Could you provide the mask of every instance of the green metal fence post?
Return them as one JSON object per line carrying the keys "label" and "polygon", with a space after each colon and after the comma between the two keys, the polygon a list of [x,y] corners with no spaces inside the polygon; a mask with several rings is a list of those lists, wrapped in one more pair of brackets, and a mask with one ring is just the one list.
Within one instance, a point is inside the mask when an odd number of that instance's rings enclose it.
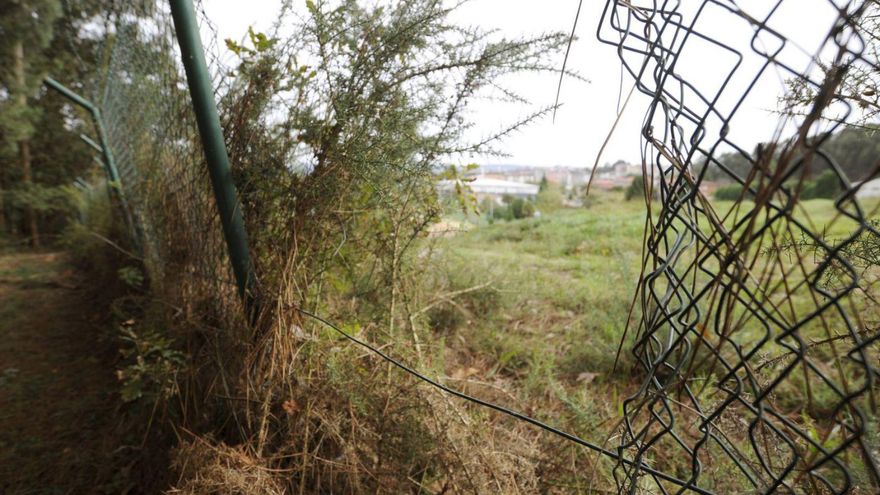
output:
{"label": "green metal fence post", "polygon": [[242,212],[233,181],[227,152],[217,109],[212,85],[205,58],[194,8],[191,0],[169,0],[178,42],[181,52],[199,131],[230,257],[240,294],[245,298],[246,306],[253,302],[254,276]]}
{"label": "green metal fence post", "polygon": [[[80,134],[79,136],[81,140],[95,150],[103,154],[103,150],[101,146],[85,134]],[[108,167],[103,167],[106,169]]]}
{"label": "green metal fence post", "polygon": [[94,148],[102,154],[102,162],[111,187],[121,204],[126,223],[135,245],[139,245],[140,241],[137,228],[133,220],[132,214],[127,201],[109,142],[107,138],[99,108],[90,101],[50,77],[46,77],[43,82],[49,87],[89,112],[93,121],[99,142],[95,142],[81,133],[80,138],[90,146]]}
{"label": "green metal fence post", "polygon": [[[98,135],[99,145],[96,149],[102,153],[104,162],[109,180],[114,182],[114,186],[121,190],[121,185],[117,168],[104,129],[100,112],[97,106],[91,102],[50,77],[46,77],[44,81],[47,86],[88,111],[91,116]],[[94,147],[97,143],[91,140],[86,140],[87,144]],[[82,138],[86,137],[81,135]]]}

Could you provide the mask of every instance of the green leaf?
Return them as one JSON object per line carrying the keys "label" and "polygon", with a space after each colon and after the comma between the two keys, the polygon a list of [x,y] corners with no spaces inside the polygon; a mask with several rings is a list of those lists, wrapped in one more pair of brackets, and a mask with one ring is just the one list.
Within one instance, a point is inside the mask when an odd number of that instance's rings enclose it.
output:
{"label": "green leaf", "polygon": [[143,393],[142,382],[138,379],[134,379],[130,380],[127,380],[121,390],[121,397],[124,402],[132,402],[142,397]]}
{"label": "green leaf", "polygon": [[224,40],[227,48],[234,53],[239,56],[240,56],[243,49],[238,43],[231,39],[228,38]]}

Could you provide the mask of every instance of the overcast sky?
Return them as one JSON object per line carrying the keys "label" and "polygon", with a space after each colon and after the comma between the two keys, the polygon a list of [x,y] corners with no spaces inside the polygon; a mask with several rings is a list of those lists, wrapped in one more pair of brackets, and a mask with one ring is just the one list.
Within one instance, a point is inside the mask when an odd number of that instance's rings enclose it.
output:
{"label": "overcast sky", "polygon": [[[589,84],[573,80],[564,81],[560,101],[563,105],[553,122],[548,118],[508,138],[500,147],[512,156],[504,158],[463,157],[462,161],[552,166],[591,167],[616,115],[621,78],[620,63],[614,47],[597,42],[596,31],[605,2],[601,0],[584,0],[575,43],[570,54],[569,67],[591,80]],[[551,31],[570,32],[578,0],[473,0],[456,13],[454,19],[460,23],[500,29],[501,35],[509,37]],[[828,0],[796,0],[787,2],[771,19],[770,26],[796,41],[786,51],[787,61],[804,68],[810,61],[806,54],[815,52],[834,19]],[[772,113],[783,90],[784,74],[769,70],[739,109],[730,127],[730,136],[745,149],[771,137],[780,120]],[[737,20],[719,8],[710,5],[701,15],[696,29],[722,39],[746,52],[740,71],[719,103],[723,109],[732,110],[737,101],[729,95],[739,95],[759,69],[763,59],[749,51],[752,29],[748,24]],[[246,3],[227,0],[203,0],[205,10],[223,38],[242,39],[249,25],[265,32],[277,17],[279,0],[250,0]],[[718,87],[735,60],[733,56],[696,39],[686,46],[687,57],[682,58],[677,70],[704,92]],[[613,137],[603,155],[601,163],[623,159],[637,163],[640,158],[640,132],[648,102],[646,97],[638,95],[631,100]],[[527,112],[525,108],[479,102],[475,106],[476,134],[487,134]],[[548,73],[544,76],[523,76],[506,82],[509,86],[529,96],[536,105],[551,104],[556,96],[557,77]],[[737,4],[756,17],[765,15],[775,2],[767,0],[738,0]],[[771,50],[777,42],[772,36],[762,35],[756,44]],[[701,4],[693,0],[683,0],[685,15],[695,13],[685,9]],[[624,94],[633,83],[629,76],[623,76]],[[720,125],[710,124],[710,132],[717,132]]]}

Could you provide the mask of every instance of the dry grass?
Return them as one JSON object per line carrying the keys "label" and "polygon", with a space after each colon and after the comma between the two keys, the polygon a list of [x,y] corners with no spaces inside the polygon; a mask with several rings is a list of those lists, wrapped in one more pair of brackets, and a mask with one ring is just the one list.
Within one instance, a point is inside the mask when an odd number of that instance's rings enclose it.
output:
{"label": "dry grass", "polygon": [[196,438],[190,441],[184,441],[173,452],[173,467],[181,477],[175,487],[167,492],[171,494],[197,495],[222,493],[233,495],[280,495],[286,492],[274,473],[267,466],[242,450],[233,448],[221,443],[213,444],[204,439]]}

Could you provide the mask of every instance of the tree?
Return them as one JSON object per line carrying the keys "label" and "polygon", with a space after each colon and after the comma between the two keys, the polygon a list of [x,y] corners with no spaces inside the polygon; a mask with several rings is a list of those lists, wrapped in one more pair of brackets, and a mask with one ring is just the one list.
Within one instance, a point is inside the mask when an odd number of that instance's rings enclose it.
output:
{"label": "tree", "polygon": [[532,203],[522,198],[515,198],[510,204],[509,206],[512,218],[517,219],[521,219],[530,217],[534,215],[534,207]]}
{"label": "tree", "polygon": [[550,187],[547,189],[540,192],[535,200],[535,207],[542,213],[551,213],[563,207],[564,196],[559,187]]}
{"label": "tree", "polygon": [[[129,4],[102,0],[69,0],[65,1],[29,0],[0,8],[0,58],[11,63],[0,65],[0,190],[0,222],[25,234],[35,230],[40,234],[61,231],[69,217],[71,205],[66,199],[65,187],[93,166],[93,151],[78,139],[78,133],[92,134],[93,129],[88,116],[60,95],[40,88],[44,76],[48,74],[84,96],[91,97],[91,89],[97,89],[94,79],[103,71],[105,40],[99,32],[109,32],[118,19],[138,19],[129,13],[136,8]],[[17,91],[18,82],[12,62],[16,51],[16,40],[22,41],[23,69],[25,91]],[[25,137],[30,166],[23,168],[19,143],[20,137]],[[36,222],[37,228],[33,229],[31,220]],[[31,171],[26,177],[23,169]]]}
{"label": "tree", "polygon": [[[246,216],[251,232],[291,232],[309,242],[290,243],[290,252],[278,249],[279,239],[254,235],[255,250],[278,256],[296,255],[303,263],[331,268],[338,259],[370,259],[370,266],[363,271],[349,263],[343,276],[387,315],[398,308],[398,287],[408,251],[440,212],[434,188],[434,174],[454,155],[492,152],[495,141],[551,110],[537,107],[529,116],[475,142],[465,141],[465,131],[471,127],[467,107],[474,98],[491,96],[489,89],[511,72],[559,70],[546,57],[564,47],[566,35],[554,33],[523,39],[492,39],[492,34],[476,28],[454,26],[448,19],[454,9],[437,0],[411,0],[402,2],[379,2],[368,6],[352,1],[307,1],[308,18],[289,31],[298,34],[291,38],[250,32],[245,44],[229,40],[226,46],[240,57],[238,78],[226,100],[226,134],[230,136],[229,149]],[[324,269],[302,270],[302,277],[317,277],[298,284],[307,288],[328,272]]]}
{"label": "tree", "polygon": [[[832,135],[817,135],[810,140],[822,140],[821,150],[835,161],[847,179],[852,182],[866,180],[877,168],[877,156],[880,156],[880,139],[877,139],[878,126],[874,124],[866,124],[862,126],[846,126]],[[708,167],[703,178],[710,181],[732,182],[731,173],[744,180],[749,177],[754,161],[758,160],[767,145],[758,145],[750,155],[739,152],[722,153],[707,163],[706,159],[700,160],[695,166],[695,175],[699,175],[704,167]],[[821,154],[814,154],[803,166],[802,172],[808,176],[819,176],[832,166]],[[785,146],[775,146],[773,155],[769,161],[771,170],[777,166],[779,153]]]}
{"label": "tree", "polygon": [[[30,141],[34,131],[33,124],[39,113],[28,102],[41,83],[45,60],[43,50],[51,42],[54,22],[61,14],[60,3],[56,0],[25,0],[3,10],[0,14],[0,31],[3,35],[0,41],[0,48],[10,70],[3,71],[0,80],[7,98],[2,102],[4,116],[0,122],[5,145],[13,144],[17,148],[20,173],[20,187],[25,195],[32,192],[33,180],[32,159]],[[25,205],[26,220],[32,244],[37,247],[41,244],[35,211],[31,205]],[[5,207],[2,212],[5,216]]]}
{"label": "tree", "polygon": [[[860,181],[866,179],[870,174],[874,173],[877,166],[877,158],[880,154],[880,141],[877,134],[879,128],[875,125],[867,125],[860,127],[845,127],[839,132],[829,137],[822,145],[822,149],[835,160],[850,181]],[[813,170],[818,173],[829,166],[822,158],[817,156],[813,159],[814,165]]]}
{"label": "tree", "polygon": [[539,192],[542,192],[547,190],[549,186],[549,183],[547,179],[546,174],[542,174],[542,176],[539,185]]}
{"label": "tree", "polygon": [[625,200],[629,201],[641,197],[645,197],[645,183],[643,174],[635,176],[630,184],[625,191]]}
{"label": "tree", "polygon": [[838,195],[842,190],[839,179],[836,173],[831,170],[826,170],[814,181],[808,181],[804,183],[801,195],[802,199],[815,199],[819,198],[828,199],[832,199]]}
{"label": "tree", "polygon": [[[856,60],[841,68],[832,63],[820,63],[819,67],[825,74],[826,80],[840,80],[831,89],[830,102],[843,102],[852,106],[855,111],[854,118],[838,122],[848,127],[863,128],[867,124],[875,121],[880,114],[880,73],[876,65],[880,59],[880,0],[866,0],[855,17],[855,31],[864,45],[861,53],[867,63]],[[803,77],[795,77],[787,81],[788,91],[782,99],[784,113],[806,114],[819,96],[820,90]],[[844,74],[837,74],[841,70],[845,70]]]}

